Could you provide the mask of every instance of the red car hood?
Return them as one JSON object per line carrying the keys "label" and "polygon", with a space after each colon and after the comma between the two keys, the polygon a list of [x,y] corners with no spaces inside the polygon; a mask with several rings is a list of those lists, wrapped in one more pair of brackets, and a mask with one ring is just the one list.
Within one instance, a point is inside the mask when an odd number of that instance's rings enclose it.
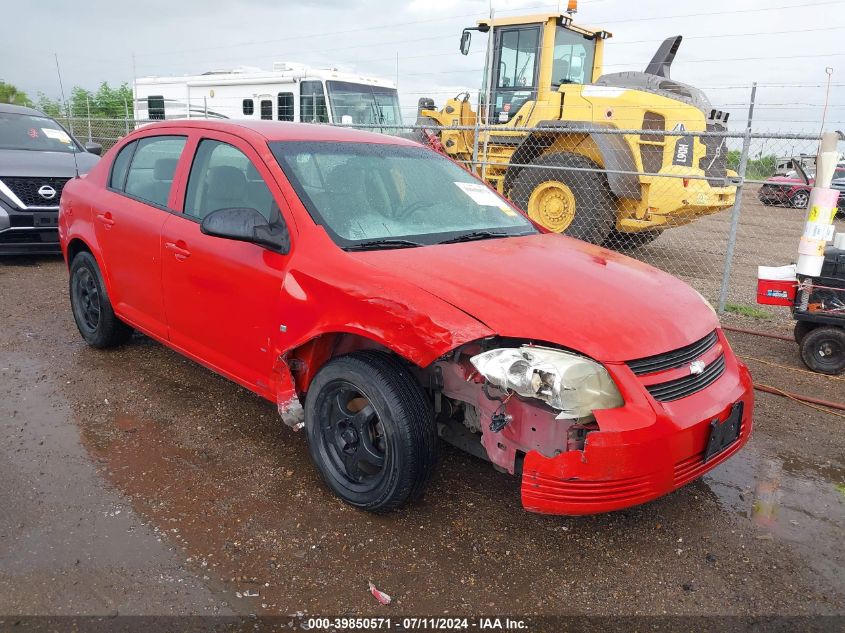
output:
{"label": "red car hood", "polygon": [[361,261],[407,280],[475,318],[502,336],[554,343],[578,351],[603,362],[617,362],[645,357],[682,347],[701,338],[718,326],[716,316],[695,291],[677,278],[623,255],[557,234],[546,234],[518,238],[498,239],[426,247],[364,252],[352,255]]}

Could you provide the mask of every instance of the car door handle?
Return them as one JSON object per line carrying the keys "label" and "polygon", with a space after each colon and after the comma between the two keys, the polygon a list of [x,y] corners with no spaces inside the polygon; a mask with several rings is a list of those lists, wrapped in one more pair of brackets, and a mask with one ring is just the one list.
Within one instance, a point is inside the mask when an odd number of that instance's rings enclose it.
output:
{"label": "car door handle", "polygon": [[177,242],[165,242],[165,248],[173,252],[176,259],[180,261],[185,261],[192,253],[184,247],[186,247],[186,243],[180,240]]}
{"label": "car door handle", "polygon": [[106,229],[110,229],[115,223],[112,216],[111,212],[107,212],[103,213],[98,213],[96,217],[99,221],[103,223]]}

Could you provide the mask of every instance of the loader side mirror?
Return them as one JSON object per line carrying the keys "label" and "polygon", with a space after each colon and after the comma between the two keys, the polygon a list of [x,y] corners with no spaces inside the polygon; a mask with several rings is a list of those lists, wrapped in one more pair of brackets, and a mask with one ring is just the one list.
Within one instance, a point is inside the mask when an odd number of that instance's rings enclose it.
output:
{"label": "loader side mirror", "polygon": [[471,39],[471,33],[468,29],[464,29],[461,36],[460,43],[460,50],[461,54],[465,56],[469,54]]}

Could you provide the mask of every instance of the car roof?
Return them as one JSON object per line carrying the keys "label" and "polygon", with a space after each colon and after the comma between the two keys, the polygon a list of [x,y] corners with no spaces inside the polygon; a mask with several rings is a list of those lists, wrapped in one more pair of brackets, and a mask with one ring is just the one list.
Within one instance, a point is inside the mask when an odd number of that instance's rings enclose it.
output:
{"label": "car roof", "polygon": [[186,128],[211,129],[242,136],[245,132],[259,135],[268,141],[321,141],[344,142],[362,142],[413,146],[419,144],[413,141],[390,135],[325,124],[274,121],[184,119],[185,120],[171,120],[152,123],[144,126],[138,130]]}
{"label": "car roof", "polygon": [[7,113],[36,116],[47,117],[47,115],[40,111],[29,107],[4,103],[0,103],[0,113]]}

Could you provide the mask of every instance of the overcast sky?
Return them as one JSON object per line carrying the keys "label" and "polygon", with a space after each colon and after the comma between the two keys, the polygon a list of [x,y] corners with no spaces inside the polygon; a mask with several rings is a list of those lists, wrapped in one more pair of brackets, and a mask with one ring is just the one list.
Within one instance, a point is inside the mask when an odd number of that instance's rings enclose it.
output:
{"label": "overcast sky", "polygon": [[[489,13],[489,0],[323,0],[309,3],[280,0],[146,0],[141,3],[110,0],[15,2],[4,0],[2,37],[0,41],[0,77],[33,95],[40,91],[54,97],[60,96],[53,53],[58,53],[66,91],[73,85],[94,89],[104,80],[114,84],[133,81],[133,55],[136,76],[196,73],[241,65],[268,67],[277,60],[329,65],[395,80],[397,71],[405,121],[413,122],[417,98],[432,95],[438,103],[462,90],[477,90],[481,81],[485,37],[476,33],[471,54],[465,58],[457,52],[460,30]],[[845,129],[845,0],[713,0],[694,2],[682,0],[581,0],[575,21],[604,28],[615,35],[606,44],[605,71],[642,70],[663,38],[681,33],[685,38],[672,68],[672,78],[701,87],[715,105],[729,111],[735,128],[745,119],[751,81],[759,82],[755,129],[818,132],[825,98],[826,66],[834,68],[826,129]],[[556,10],[558,5],[540,0],[493,0],[497,15]]]}

